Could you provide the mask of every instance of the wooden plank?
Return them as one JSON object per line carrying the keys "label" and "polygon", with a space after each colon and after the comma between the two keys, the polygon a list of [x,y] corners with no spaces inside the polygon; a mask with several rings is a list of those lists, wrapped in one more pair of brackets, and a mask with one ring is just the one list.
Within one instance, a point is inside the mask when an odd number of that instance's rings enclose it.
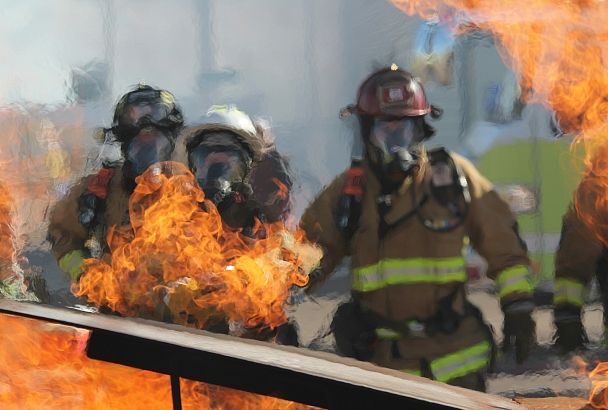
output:
{"label": "wooden plank", "polygon": [[515,400],[530,410],[552,410],[556,409],[565,410],[591,410],[593,409],[588,403],[586,399],[580,398],[558,397],[552,397],[550,398],[519,398]]}
{"label": "wooden plank", "polygon": [[499,409],[524,409],[512,400],[451,386],[358,361],[323,352],[237,338],[179,326],[139,319],[125,318],[89,313],[63,308],[0,299],[0,312],[54,322],[91,330],[92,334],[88,350],[91,357],[113,362],[226,386],[256,393],[268,394],[303,403],[331,408],[348,408],[347,404],[357,403],[356,408],[363,408],[363,403],[385,404],[422,408]]}

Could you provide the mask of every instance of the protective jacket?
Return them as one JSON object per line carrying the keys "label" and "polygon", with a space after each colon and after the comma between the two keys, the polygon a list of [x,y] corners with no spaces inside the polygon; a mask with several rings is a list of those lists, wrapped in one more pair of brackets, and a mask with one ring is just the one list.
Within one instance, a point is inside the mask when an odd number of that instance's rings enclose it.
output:
{"label": "protective jacket", "polygon": [[[463,286],[467,279],[463,254],[464,241],[467,236],[473,246],[488,261],[488,276],[496,281],[501,302],[505,304],[531,297],[527,252],[517,232],[516,221],[507,205],[493,190],[491,183],[481,175],[469,161],[460,156],[450,153],[453,162],[467,182],[470,195],[469,209],[462,224],[447,232],[435,232],[426,228],[416,209],[436,219],[449,218],[448,210],[428,191],[436,170],[424,156],[416,176],[407,178],[390,199],[391,207],[382,217],[378,205],[381,194],[380,183],[367,163],[363,163],[363,182],[364,190],[358,227],[349,241],[337,227],[335,211],[346,181],[346,173],[339,176],[319,194],[303,215],[301,224],[309,238],[323,247],[322,274],[326,278],[346,255],[352,257],[352,295],[361,305],[363,310],[370,312],[376,317],[376,332],[380,339],[374,346],[372,361],[384,366],[425,375],[447,383],[483,370],[490,361],[492,340],[487,329],[481,322],[478,315],[465,300]],[[432,324],[445,317],[446,300],[450,305],[448,310],[457,314],[456,328],[449,330],[433,328]],[[380,225],[390,227],[382,235]]]}
{"label": "protective jacket", "polygon": [[[114,226],[121,226],[129,223],[129,217],[128,204],[130,193],[125,186],[123,179],[122,168],[103,168],[97,173],[83,178],[73,186],[66,196],[59,201],[51,211],[48,232],[48,237],[51,243],[53,252],[61,268],[75,280],[81,272],[83,258],[91,257],[89,249],[91,240],[98,240],[101,252],[107,252],[106,235],[107,227]],[[89,229],[82,221],[85,202],[92,201],[90,209],[94,214]]]}

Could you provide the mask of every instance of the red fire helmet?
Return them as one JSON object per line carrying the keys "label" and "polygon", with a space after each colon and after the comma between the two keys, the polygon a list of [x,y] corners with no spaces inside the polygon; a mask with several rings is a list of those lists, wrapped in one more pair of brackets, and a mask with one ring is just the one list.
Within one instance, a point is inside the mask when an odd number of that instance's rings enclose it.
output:
{"label": "red fire helmet", "polygon": [[431,109],[421,83],[408,72],[393,66],[378,71],[369,76],[362,84],[358,91],[357,102],[353,112],[359,115],[399,117],[423,116],[430,113]]}

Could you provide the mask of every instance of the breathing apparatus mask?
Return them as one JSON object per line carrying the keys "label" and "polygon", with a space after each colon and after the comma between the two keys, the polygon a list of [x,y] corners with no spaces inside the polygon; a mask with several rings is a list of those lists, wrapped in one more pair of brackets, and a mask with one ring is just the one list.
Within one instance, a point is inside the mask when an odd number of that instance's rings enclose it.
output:
{"label": "breathing apparatus mask", "polygon": [[157,163],[170,160],[174,147],[174,143],[173,136],[167,131],[151,127],[147,127],[140,130],[140,132],[121,145],[124,157],[123,170],[125,180],[133,182],[137,176],[141,175],[151,165]]}
{"label": "breathing apparatus mask", "polygon": [[215,131],[204,135],[204,140],[197,144],[191,144],[188,150],[188,156],[189,166],[206,197],[214,203],[221,212],[222,207],[246,200],[251,194],[251,189],[248,184],[244,182],[249,172],[252,161],[248,153],[235,139],[232,133],[225,131]]}
{"label": "breathing apparatus mask", "polygon": [[382,117],[371,117],[366,121],[369,121],[368,142],[369,157],[373,165],[384,179],[388,182],[399,183],[416,171],[420,157],[418,148],[418,144],[425,139],[425,135],[422,117],[404,117],[400,118]]}

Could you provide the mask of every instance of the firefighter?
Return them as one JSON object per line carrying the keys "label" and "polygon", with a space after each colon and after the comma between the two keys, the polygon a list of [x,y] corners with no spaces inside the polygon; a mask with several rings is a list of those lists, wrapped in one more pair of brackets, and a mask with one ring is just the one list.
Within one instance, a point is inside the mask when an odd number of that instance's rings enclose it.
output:
{"label": "firefighter", "polygon": [[264,136],[264,130],[246,114],[233,105],[217,105],[211,107],[201,122],[184,131],[175,153],[175,160],[187,163],[205,194],[216,206],[225,223],[233,229],[243,229],[244,234],[251,236],[257,220],[264,222],[275,222],[286,219],[290,209],[290,193],[293,183],[287,161]]}
{"label": "firefighter", "polygon": [[605,152],[591,160],[591,168],[583,177],[574,194],[574,199],[563,218],[561,235],[555,261],[554,317],[556,328],[555,343],[561,353],[565,354],[584,347],[588,339],[581,318],[581,313],[584,302],[585,290],[595,275],[600,286],[601,297],[604,308],[604,326],[608,321],[608,253],[605,245],[598,235],[606,224],[601,201],[605,188],[604,173],[600,171],[605,167]]}
{"label": "firefighter", "polygon": [[485,374],[493,357],[493,339],[478,310],[466,301],[464,284],[467,279],[462,251],[467,236],[475,249],[488,260],[488,275],[496,280],[504,317],[504,349],[515,347],[518,363],[526,358],[535,338],[535,329],[531,314],[534,305],[529,277],[529,261],[524,245],[517,232],[516,221],[507,204],[500,199],[490,184],[469,161],[444,149],[428,150],[421,144],[435,132],[425,119],[427,115],[438,117],[441,110],[428,104],[422,85],[407,72],[394,65],[374,73],[363,82],[358,92],[357,103],[342,111],[354,114],[358,119],[365,149],[363,157],[322,191],[305,211],[300,223],[309,239],[321,245],[325,253],[320,269],[309,287],[310,293],[323,282],[345,256],[352,256],[352,302],[339,307],[332,324],[338,349],[341,353],[394,369],[477,390],[485,390]]}
{"label": "firefighter", "polygon": [[139,85],[133,90],[122,96],[116,106],[112,126],[104,131],[107,138],[116,140],[120,144],[123,162],[106,164],[95,174],[85,177],[71,189],[67,195],[56,204],[50,215],[48,235],[55,256],[61,269],[69,275],[72,281],[76,282],[82,273],[83,259],[91,257],[101,258],[107,253],[106,232],[108,227],[125,225],[129,223],[128,201],[135,186],[135,178],[146,170],[150,165],[171,159],[176,139],[183,124],[183,118],[181,110],[170,92],[145,85]]}
{"label": "firefighter", "polygon": [[[174,155],[174,160],[187,164],[204,192],[207,199],[211,200],[218,210],[227,229],[238,230],[244,235],[252,239],[265,237],[264,227],[260,223],[272,223],[286,220],[290,210],[290,193],[293,183],[288,162],[284,157],[280,155],[262,127],[234,105],[213,105],[208,111],[206,115],[199,123],[188,128],[180,135]],[[272,340],[281,344],[298,345],[297,326],[292,320],[273,330],[267,327],[238,329],[237,336],[262,340]],[[221,333],[233,333],[220,312],[212,330]]]}

